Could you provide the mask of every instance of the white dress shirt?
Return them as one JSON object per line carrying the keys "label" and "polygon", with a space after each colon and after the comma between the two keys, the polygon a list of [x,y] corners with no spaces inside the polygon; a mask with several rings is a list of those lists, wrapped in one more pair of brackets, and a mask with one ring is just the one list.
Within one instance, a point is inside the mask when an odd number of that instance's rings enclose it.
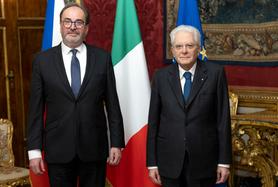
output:
{"label": "white dress shirt", "polygon": [[[61,44],[63,60],[65,69],[66,71],[67,77],[70,84],[71,86],[71,65],[72,53],[71,51],[72,49],[68,47],[62,42]],[[86,68],[87,56],[87,49],[85,44],[83,43],[79,46],[80,47],[74,48],[78,50],[77,51],[76,55],[78,59],[80,64],[81,78],[81,85],[84,78]]]}
{"label": "white dress shirt", "polygon": [[179,72],[180,82],[182,90],[182,93],[184,93],[184,85],[186,80],[183,75],[184,75],[185,72],[190,72],[191,74],[191,82],[193,82],[195,72],[197,63],[193,63],[195,64],[187,71],[183,69],[179,64],[178,68],[179,66]]}

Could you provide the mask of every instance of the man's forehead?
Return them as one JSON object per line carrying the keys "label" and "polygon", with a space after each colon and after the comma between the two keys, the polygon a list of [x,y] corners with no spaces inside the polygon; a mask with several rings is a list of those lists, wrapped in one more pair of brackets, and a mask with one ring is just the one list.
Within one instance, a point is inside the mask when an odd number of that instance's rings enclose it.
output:
{"label": "man's forehead", "polygon": [[189,32],[181,31],[179,31],[176,33],[176,37],[180,36],[180,37],[184,36],[189,37],[187,36],[192,36],[193,38],[193,33]]}
{"label": "man's forehead", "polygon": [[64,11],[62,15],[62,17],[74,15],[81,15],[79,16],[84,17],[84,13],[82,9],[78,7],[74,6],[72,7],[70,7],[65,10]]}
{"label": "man's forehead", "polygon": [[194,42],[193,34],[189,32],[177,32],[174,40],[176,42]]}

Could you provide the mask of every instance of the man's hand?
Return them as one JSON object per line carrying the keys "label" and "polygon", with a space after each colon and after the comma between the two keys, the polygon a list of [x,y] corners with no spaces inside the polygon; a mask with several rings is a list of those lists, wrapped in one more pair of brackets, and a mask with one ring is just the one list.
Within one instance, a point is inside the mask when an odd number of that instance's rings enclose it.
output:
{"label": "man's hand", "polygon": [[149,169],[149,177],[153,183],[160,185],[161,185],[161,181],[158,169],[156,168],[152,169]]}
{"label": "man's hand", "polygon": [[113,147],[110,149],[110,153],[108,158],[107,159],[107,163],[111,165],[118,165],[121,159],[122,154],[121,153],[121,149],[119,148]]}
{"label": "man's hand", "polygon": [[216,184],[223,183],[227,180],[230,173],[229,168],[218,166],[217,171],[217,179]]}
{"label": "man's hand", "polygon": [[34,173],[37,175],[40,175],[44,173],[45,171],[44,160],[43,162],[42,158],[34,158],[36,159],[31,159],[29,162],[29,166],[30,168],[33,172]]}

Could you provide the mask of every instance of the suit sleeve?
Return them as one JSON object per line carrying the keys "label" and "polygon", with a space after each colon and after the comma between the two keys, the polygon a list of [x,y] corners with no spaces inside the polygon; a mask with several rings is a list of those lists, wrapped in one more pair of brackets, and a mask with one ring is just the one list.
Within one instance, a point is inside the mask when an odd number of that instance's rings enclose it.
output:
{"label": "suit sleeve", "polygon": [[219,157],[218,163],[221,164],[231,164],[232,156],[231,132],[231,124],[230,113],[229,100],[227,84],[224,68],[221,68],[219,75],[218,82],[218,89],[217,93],[218,97],[217,106],[217,119],[218,127],[217,125],[218,130],[219,150]]}
{"label": "suit sleeve", "polygon": [[32,66],[32,73],[31,86],[30,93],[29,108],[28,133],[27,144],[28,150],[31,150],[38,149],[42,150],[42,146],[43,126],[43,118],[45,103],[44,105],[43,92],[43,81],[41,75],[39,63],[39,56],[37,56],[34,60]]}
{"label": "suit sleeve", "polygon": [[161,104],[158,86],[158,75],[159,74],[155,73],[152,81],[151,88],[151,95],[149,112],[148,123],[147,142],[147,164],[146,162],[147,167],[157,166],[156,155],[156,141],[158,129],[159,128],[160,116]]}
{"label": "suit sleeve", "polygon": [[112,64],[111,57],[110,55],[107,55],[106,63],[107,67],[107,72],[106,101],[106,107],[108,116],[109,126],[110,135],[111,147],[118,147],[122,148],[125,146],[124,135],[123,121],[121,112],[117,93],[116,88],[116,84],[115,77]]}

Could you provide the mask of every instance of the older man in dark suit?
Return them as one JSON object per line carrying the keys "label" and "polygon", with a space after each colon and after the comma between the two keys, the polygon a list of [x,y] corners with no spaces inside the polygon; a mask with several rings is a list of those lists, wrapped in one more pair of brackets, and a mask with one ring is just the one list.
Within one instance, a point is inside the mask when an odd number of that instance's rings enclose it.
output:
{"label": "older man in dark suit", "polygon": [[223,67],[208,62],[204,63],[197,59],[200,48],[200,33],[196,28],[189,26],[181,25],[174,29],[170,34],[172,47],[172,52],[178,64],[172,64],[156,72],[152,81],[152,89],[149,113],[149,122],[147,140],[147,164],[149,171],[149,176],[154,183],[161,184],[165,187],[210,187],[227,180],[229,173],[229,167],[231,163],[231,133],[228,92],[225,74]]}
{"label": "older man in dark suit", "polygon": [[[74,4],[69,4],[61,11],[60,18],[60,29],[63,40],[61,44],[37,55],[33,63],[33,68],[31,89],[28,136],[28,151],[30,163],[30,167],[35,174],[42,174],[45,170],[45,165],[41,157],[41,151],[43,148],[48,168],[48,172],[51,186],[58,187],[76,187],[77,181],[77,176],[79,176],[79,183],[81,187],[105,187],[106,162],[116,166],[119,162],[121,157],[121,148],[124,147],[124,138],[123,123],[116,90],[114,74],[110,55],[101,49],[83,43],[88,31],[89,15],[84,7]],[[109,154],[107,128],[108,127],[110,131],[111,150]],[[46,114],[45,129],[43,126],[44,121],[43,116],[45,110]],[[106,124],[105,106],[107,113],[109,125]]]}

